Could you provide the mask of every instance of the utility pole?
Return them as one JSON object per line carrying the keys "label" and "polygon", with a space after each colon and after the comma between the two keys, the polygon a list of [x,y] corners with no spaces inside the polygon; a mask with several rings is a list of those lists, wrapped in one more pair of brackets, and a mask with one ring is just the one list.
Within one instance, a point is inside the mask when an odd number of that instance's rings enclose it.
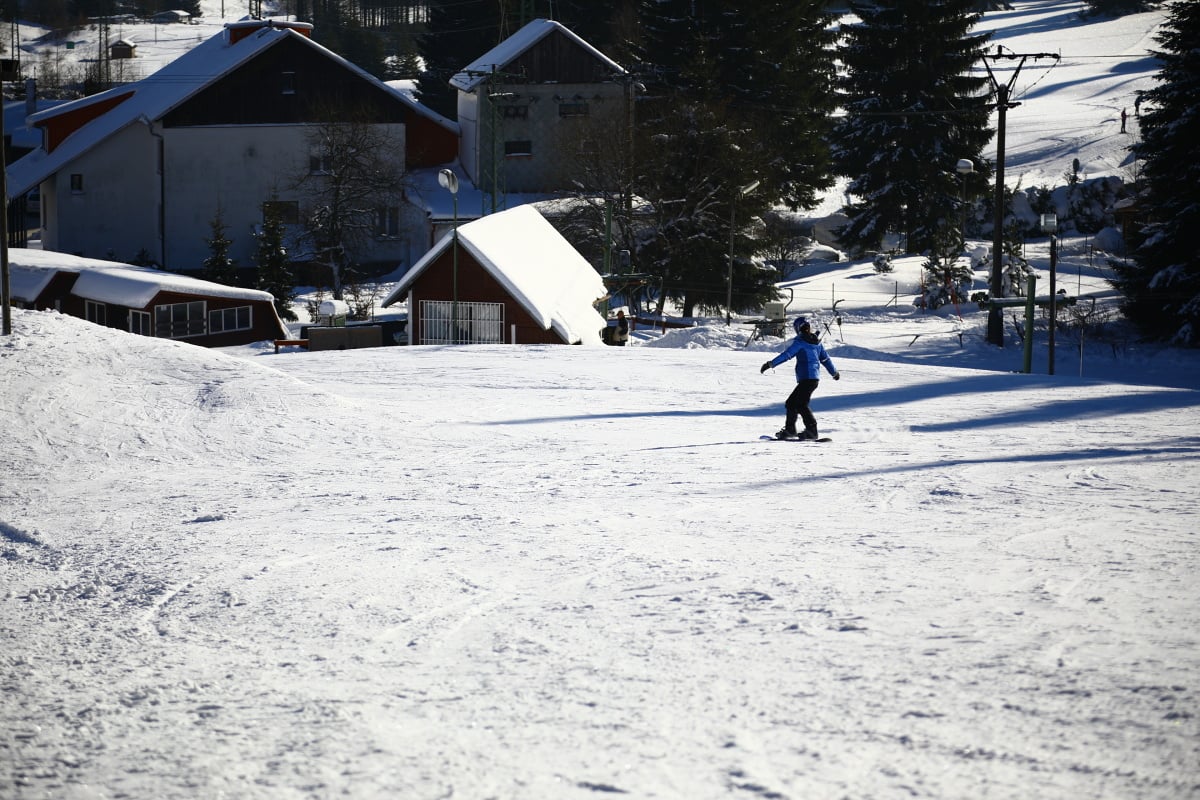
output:
{"label": "utility pole", "polygon": [[8,216],[9,204],[7,195],[6,164],[7,159],[3,139],[3,125],[0,119],[0,204],[2,208],[0,215],[0,304],[2,304],[2,327],[0,333],[6,336],[11,335],[12,327],[10,286],[10,271],[8,245]]}
{"label": "utility pole", "polygon": [[[995,53],[981,55],[997,97],[995,106],[998,112],[997,133],[997,155],[995,171],[994,220],[992,263],[989,289],[992,299],[1001,297],[1003,290],[1003,272],[1002,268],[1004,205],[1005,135],[1007,109],[1021,104],[1011,101],[1012,88],[1027,59],[1051,58],[1058,60],[1060,55],[1050,53],[1020,54],[1003,51],[1003,47],[998,45]],[[989,304],[987,339],[990,344],[1003,347],[1003,321],[1002,310],[997,304]],[[1007,81],[1001,84],[987,59],[1017,61],[1016,67]]]}

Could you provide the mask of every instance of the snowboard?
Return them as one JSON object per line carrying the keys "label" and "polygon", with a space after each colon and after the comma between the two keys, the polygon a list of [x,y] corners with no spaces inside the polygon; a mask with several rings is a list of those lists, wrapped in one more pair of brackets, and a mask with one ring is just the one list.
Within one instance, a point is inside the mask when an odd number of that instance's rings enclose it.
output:
{"label": "snowboard", "polygon": [[759,438],[763,440],[800,443],[808,443],[812,444],[819,443],[828,443],[834,441],[829,437],[822,437],[815,440],[807,439],[780,439],[773,435],[764,435]]}

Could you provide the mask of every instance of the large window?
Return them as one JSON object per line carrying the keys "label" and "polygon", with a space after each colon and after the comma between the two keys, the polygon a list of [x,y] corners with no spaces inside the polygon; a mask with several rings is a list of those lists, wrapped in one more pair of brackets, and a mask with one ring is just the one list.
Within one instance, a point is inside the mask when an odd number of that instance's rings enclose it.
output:
{"label": "large window", "polygon": [[213,310],[208,313],[208,327],[209,333],[217,333],[251,329],[252,325],[252,311],[250,306],[242,306],[238,307]]}
{"label": "large window", "polygon": [[183,338],[206,334],[206,303],[202,301],[155,306],[155,336],[163,338]]}
{"label": "large window", "polygon": [[421,327],[420,344],[495,344],[504,342],[504,305],[499,303],[483,303],[440,301],[421,301]]}

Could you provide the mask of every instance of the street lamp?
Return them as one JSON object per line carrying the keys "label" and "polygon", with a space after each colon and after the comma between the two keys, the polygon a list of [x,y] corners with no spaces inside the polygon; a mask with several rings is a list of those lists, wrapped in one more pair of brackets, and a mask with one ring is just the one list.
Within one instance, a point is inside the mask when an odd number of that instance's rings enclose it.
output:
{"label": "street lamp", "polygon": [[1040,225],[1043,232],[1050,234],[1049,317],[1050,321],[1048,347],[1049,355],[1048,374],[1053,375],[1055,371],[1055,343],[1056,313],[1056,300],[1057,232],[1057,218],[1055,213],[1045,213],[1040,216]]}
{"label": "street lamp", "polygon": [[453,201],[453,246],[452,261],[453,265],[452,280],[452,289],[451,344],[454,344],[457,337],[457,301],[458,233],[457,195],[459,187],[459,182],[455,173],[449,169],[441,169],[438,175],[438,181],[440,185],[451,193]]}
{"label": "street lamp", "polygon": [[965,249],[965,238],[966,218],[967,214],[966,207],[966,183],[967,175],[974,173],[974,163],[969,159],[961,159],[957,161],[956,170],[961,176],[961,183],[962,189],[960,206],[961,210],[961,220],[960,237]]}
{"label": "street lamp", "polygon": [[726,325],[728,326],[731,321],[732,291],[734,260],[735,209],[737,200],[754,191],[760,184],[760,180],[755,180],[739,188],[730,206],[730,227],[729,263],[727,283],[727,302]]}

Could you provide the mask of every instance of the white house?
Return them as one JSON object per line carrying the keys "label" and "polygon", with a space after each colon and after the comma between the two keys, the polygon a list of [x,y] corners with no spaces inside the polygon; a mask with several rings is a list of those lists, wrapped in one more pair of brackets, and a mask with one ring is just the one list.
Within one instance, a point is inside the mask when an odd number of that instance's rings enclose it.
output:
{"label": "white house", "polygon": [[[172,271],[198,271],[209,252],[210,223],[220,211],[232,243],[230,255],[241,267],[252,266],[258,229],[267,206],[281,214],[293,239],[292,254],[300,244],[301,223],[312,211],[312,192],[298,183],[304,175],[321,179],[324,155],[314,146],[316,126],[354,117],[397,145],[386,154],[404,170],[452,162],[457,152],[457,127],[310,39],[311,24],[268,20],[235,22],[148,78],[35,114],[28,121],[43,134],[41,146],[8,168],[8,196],[18,197],[40,186],[44,249],[91,257],[131,261],[138,255]],[[396,199],[377,207],[374,230],[353,260],[392,268],[415,261],[429,246],[423,214],[402,202],[403,186],[396,186]]]}
{"label": "white house", "polygon": [[583,168],[617,163],[627,150],[629,127],[632,123],[632,87],[626,70],[555,20],[536,19],[464,68],[450,80],[459,93],[457,111],[461,134],[459,158],[467,177],[484,192],[500,197],[506,194],[574,190]]}

